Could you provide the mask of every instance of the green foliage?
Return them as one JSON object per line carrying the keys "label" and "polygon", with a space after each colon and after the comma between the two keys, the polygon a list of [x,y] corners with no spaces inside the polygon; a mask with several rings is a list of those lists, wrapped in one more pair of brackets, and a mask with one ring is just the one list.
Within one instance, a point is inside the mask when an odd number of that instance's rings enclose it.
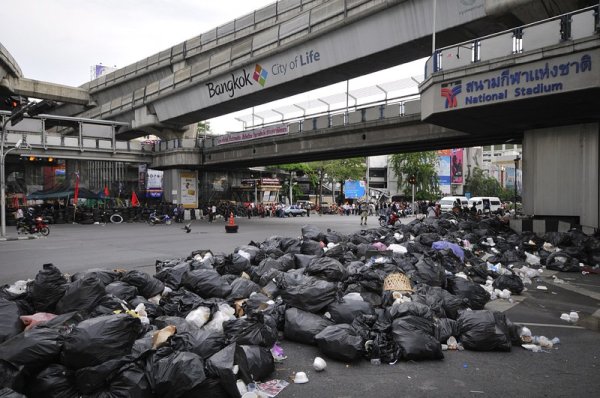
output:
{"label": "green foliage", "polygon": [[408,182],[411,176],[416,177],[415,192],[415,199],[420,200],[432,200],[437,199],[440,195],[436,168],[439,160],[436,151],[428,151],[426,152],[404,153],[392,155],[390,159],[390,165],[398,180],[398,189],[402,191],[406,196],[412,195],[412,185]]}
{"label": "green foliage", "polygon": [[467,180],[464,188],[466,192],[471,192],[471,196],[494,196],[498,197],[502,200],[514,200],[514,190],[502,187],[500,183],[494,178],[488,175],[486,170],[475,167],[471,175]]}
{"label": "green foliage", "polygon": [[210,126],[210,122],[206,121],[202,121],[197,123],[196,132],[196,137],[199,138],[203,136],[207,133],[211,133]]}

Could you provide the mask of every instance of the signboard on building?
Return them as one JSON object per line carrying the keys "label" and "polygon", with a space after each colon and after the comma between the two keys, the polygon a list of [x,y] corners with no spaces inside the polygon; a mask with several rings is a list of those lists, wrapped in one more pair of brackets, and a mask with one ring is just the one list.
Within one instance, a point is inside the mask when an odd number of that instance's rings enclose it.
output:
{"label": "signboard on building", "polygon": [[162,197],[163,192],[163,188],[162,184],[163,180],[163,171],[158,170],[148,169],[147,174],[146,196],[153,198],[158,198]]}
{"label": "signboard on building", "polygon": [[282,125],[270,126],[247,131],[232,133],[227,134],[216,138],[216,144],[219,145],[241,142],[268,137],[288,134],[289,131],[288,124]]}
{"label": "signboard on building", "polygon": [[197,172],[180,172],[180,181],[181,203],[184,208],[198,208],[197,193]]}
{"label": "signboard on building", "polygon": [[463,149],[462,148],[458,149],[451,149],[451,184],[463,184]]}
{"label": "signboard on building", "polygon": [[344,184],[344,194],[346,199],[359,199],[365,196],[366,192],[366,186],[365,181],[350,180],[346,180]]}
{"label": "signboard on building", "polygon": [[451,190],[450,188],[451,182],[451,172],[450,170],[451,156],[449,156],[450,150],[446,150],[444,151],[438,151],[438,157],[439,161],[437,166],[438,182],[440,190],[443,194],[450,194]]}
{"label": "signboard on building", "polygon": [[105,65],[99,64],[91,66],[91,78],[92,80],[96,79],[101,76],[112,72],[118,69],[115,65],[115,67],[110,67]]}

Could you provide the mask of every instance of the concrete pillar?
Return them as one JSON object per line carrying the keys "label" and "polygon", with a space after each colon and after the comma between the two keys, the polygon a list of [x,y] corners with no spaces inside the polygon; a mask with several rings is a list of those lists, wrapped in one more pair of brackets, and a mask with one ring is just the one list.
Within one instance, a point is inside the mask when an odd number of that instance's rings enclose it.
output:
{"label": "concrete pillar", "polygon": [[530,215],[568,219],[578,216],[580,225],[592,228],[600,228],[600,174],[599,170],[600,136],[600,122],[584,124],[529,130],[524,133],[522,162],[523,178],[523,194],[524,212]]}
{"label": "concrete pillar", "polygon": [[180,169],[170,169],[164,170],[163,179],[163,191],[165,201],[176,204],[183,204],[185,208],[192,209],[198,208],[198,176],[197,171]]}

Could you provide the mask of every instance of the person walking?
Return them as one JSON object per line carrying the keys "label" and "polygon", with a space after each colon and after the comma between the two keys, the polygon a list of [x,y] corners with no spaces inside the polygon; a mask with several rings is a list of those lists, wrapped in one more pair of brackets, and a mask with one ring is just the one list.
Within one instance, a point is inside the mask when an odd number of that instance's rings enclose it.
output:
{"label": "person walking", "polygon": [[361,218],[361,222],[360,225],[367,225],[368,210],[368,206],[366,203],[362,202],[360,203],[359,204],[359,210]]}

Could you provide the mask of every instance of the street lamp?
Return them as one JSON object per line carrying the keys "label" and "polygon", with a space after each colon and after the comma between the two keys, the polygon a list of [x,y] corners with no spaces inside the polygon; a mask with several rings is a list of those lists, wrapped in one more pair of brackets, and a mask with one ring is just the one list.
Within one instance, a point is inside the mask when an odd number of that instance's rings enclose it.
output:
{"label": "street lamp", "polygon": [[515,164],[514,185],[514,191],[515,203],[514,201],[515,209],[515,217],[517,213],[517,198],[518,194],[517,187],[517,172],[519,164],[519,162],[521,159],[518,154],[517,156],[514,160]]}

